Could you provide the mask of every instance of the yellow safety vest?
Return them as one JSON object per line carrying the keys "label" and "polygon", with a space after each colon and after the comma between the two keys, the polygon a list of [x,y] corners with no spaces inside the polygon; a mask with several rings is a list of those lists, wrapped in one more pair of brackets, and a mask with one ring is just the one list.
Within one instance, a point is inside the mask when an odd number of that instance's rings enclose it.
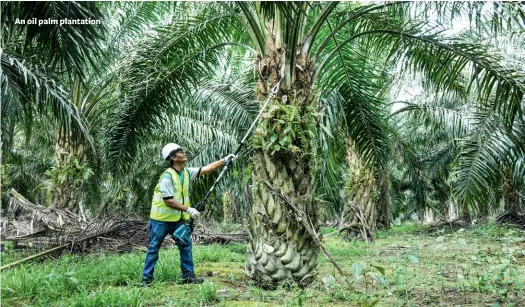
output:
{"label": "yellow safety vest", "polygon": [[164,200],[160,191],[160,181],[165,173],[169,173],[172,177],[174,196],[174,200],[190,208],[189,189],[190,178],[188,169],[183,169],[184,175],[184,184],[182,187],[178,175],[174,169],[168,168],[160,177],[158,182],[155,188],[151,207],[150,218],[158,221],[169,222],[175,222],[180,220],[181,216],[186,220],[190,218],[189,214],[169,207],[166,205]]}

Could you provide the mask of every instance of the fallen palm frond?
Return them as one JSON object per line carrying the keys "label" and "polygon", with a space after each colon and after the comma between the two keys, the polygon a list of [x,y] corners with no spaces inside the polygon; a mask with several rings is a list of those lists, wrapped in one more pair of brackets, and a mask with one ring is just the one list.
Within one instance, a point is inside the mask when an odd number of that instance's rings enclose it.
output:
{"label": "fallen palm frond", "polygon": [[139,245],[128,242],[130,241],[120,244],[114,244],[120,242],[116,239],[101,237],[104,235],[109,235],[117,231],[124,231],[129,233],[129,230],[135,228],[134,231],[141,231],[136,227],[132,227],[138,223],[132,220],[120,221],[115,222],[107,219],[98,223],[92,223],[91,229],[87,229],[83,232],[79,232],[75,237],[64,238],[62,236],[54,240],[48,240],[54,238],[43,238],[47,240],[41,240],[40,238],[36,238],[43,246],[42,242],[46,242],[50,246],[57,242],[68,242],[59,246],[48,249],[35,255],[30,256],[21,260],[0,267],[0,271],[40,257],[61,251],[69,247],[71,251],[79,252],[88,250],[98,250],[103,249],[108,250],[107,245],[103,244],[101,247],[99,242],[104,239],[109,240],[109,245],[113,246],[116,251],[128,251],[132,249],[140,249]]}
{"label": "fallen palm frond", "polygon": [[205,245],[210,244],[215,244],[224,245],[234,243],[245,243],[248,239],[248,234],[241,224],[236,229],[232,231],[226,231],[222,228],[212,222],[205,220],[199,220],[194,227],[195,227],[191,236],[193,244],[201,244]]}
{"label": "fallen palm frond", "polygon": [[472,222],[467,220],[463,217],[452,220],[448,220],[442,219],[435,222],[431,225],[427,227],[421,229],[420,232],[427,233],[432,236],[437,236],[442,235],[448,233],[453,233],[458,231],[462,229],[469,229],[474,228],[476,224]]}
{"label": "fallen palm frond", "polygon": [[42,256],[47,255],[65,248],[70,245],[69,244],[69,243],[45,251],[25,258],[21,260],[5,265],[0,267],[0,271],[1,271],[8,268],[13,267],[22,263],[38,258]]}
{"label": "fallen palm frond", "polygon": [[41,205],[31,203],[14,189],[10,189],[9,196],[8,209],[3,229],[12,236],[21,237],[26,237],[48,230],[58,230],[63,228],[68,225],[77,225],[81,227],[86,225],[86,219],[66,209],[59,209],[51,207],[45,207]]}
{"label": "fallen palm frond", "polygon": [[219,244],[223,245],[237,242],[240,243],[246,242],[248,238],[248,233],[244,230],[239,232],[233,233],[208,233],[194,232],[192,235],[192,240],[194,244]]}
{"label": "fallen palm frond", "polygon": [[375,241],[375,237],[374,233],[370,228],[366,220],[366,218],[361,205],[351,201],[348,207],[342,215],[346,218],[349,214],[353,214],[357,217],[357,221],[344,226],[340,231],[346,231],[345,240],[350,240],[357,237],[359,233],[366,243]]}
{"label": "fallen palm frond", "polygon": [[507,211],[496,217],[496,222],[499,224],[506,224],[515,225],[523,229],[525,229],[525,215],[518,213],[520,212],[512,211]]}
{"label": "fallen palm frond", "polygon": [[[11,189],[7,215],[5,215],[6,221],[4,221],[4,235],[6,239],[31,247],[36,247],[45,248],[75,241],[84,240],[89,237],[94,237],[112,232],[123,230],[134,233],[140,228],[144,228],[144,220],[140,218],[133,216],[120,215],[116,216],[110,215],[100,216],[96,219],[88,221],[84,216],[78,215],[66,209],[62,209],[51,207],[45,207],[37,204],[33,204],[13,189]],[[139,225],[138,229],[135,225]]]}
{"label": "fallen palm frond", "polygon": [[87,220],[83,215],[77,215],[66,209],[47,207],[32,203],[13,189],[9,193],[10,197],[8,207],[8,212],[4,216],[2,231],[2,236],[5,240],[14,242],[16,247],[45,249],[45,251],[8,265],[2,266],[0,270],[53,253],[61,251],[69,247],[71,252],[82,252],[103,250],[126,251],[133,249],[134,247],[146,245],[148,236],[144,219],[133,216],[113,215],[100,216],[93,220]]}
{"label": "fallen palm frond", "polygon": [[[66,209],[61,209],[33,204],[13,189],[9,193],[10,197],[8,211],[4,218],[2,230],[3,241],[13,241],[16,247],[45,249],[44,251],[13,263],[0,267],[0,271],[7,268],[44,256],[61,252],[67,249],[72,252],[79,253],[102,251],[125,252],[136,250],[146,251],[147,247],[149,234],[146,219],[131,215],[123,215],[105,214],[89,220]],[[247,238],[246,230],[238,230],[232,233],[226,233],[200,225],[192,235],[194,244],[227,244],[237,242],[245,242]],[[175,245],[175,241],[167,239],[165,243],[169,245]]]}

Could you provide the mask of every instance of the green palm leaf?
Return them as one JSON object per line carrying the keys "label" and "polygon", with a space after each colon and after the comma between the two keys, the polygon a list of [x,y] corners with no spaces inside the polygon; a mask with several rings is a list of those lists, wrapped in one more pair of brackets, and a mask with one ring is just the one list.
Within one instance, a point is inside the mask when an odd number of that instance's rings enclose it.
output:
{"label": "green palm leaf", "polygon": [[520,175],[520,162],[525,155],[523,140],[524,133],[522,122],[515,122],[511,130],[505,128],[502,119],[492,114],[482,113],[474,113],[473,122],[473,131],[463,144],[458,160],[458,166],[455,172],[455,190],[459,199],[467,203],[471,203],[479,205],[496,200],[495,196],[500,187],[498,184],[502,179],[502,167],[509,167],[516,170],[515,178],[522,181],[524,177]]}
{"label": "green palm leaf", "polygon": [[[45,62],[52,70],[64,71],[71,76],[76,75],[83,77],[86,71],[86,65],[91,65],[95,67],[95,60],[100,51],[100,42],[105,30],[103,16],[95,2],[61,2],[51,1],[34,3],[18,2],[5,2],[1,3],[3,25],[2,36],[6,50],[12,50],[15,54],[28,53],[38,56],[40,61]],[[57,25],[51,24],[47,25],[31,24],[22,25],[16,24],[16,19],[23,20],[30,20],[34,18],[40,21],[49,20],[84,20],[88,19],[100,20],[99,24],[89,25]],[[22,38],[22,44],[19,44],[19,38]]]}
{"label": "green palm leaf", "polygon": [[121,170],[126,160],[133,156],[136,150],[137,138],[153,128],[162,113],[170,109],[175,109],[183,107],[185,97],[191,94],[193,86],[215,71],[213,67],[217,65],[221,51],[215,47],[228,41],[228,34],[230,29],[230,17],[225,15],[218,17],[206,12],[201,15],[188,20],[158,29],[156,33],[138,49],[138,53],[129,59],[121,78],[121,86],[120,90],[121,102],[112,117],[113,125],[108,132],[107,155],[109,169]]}
{"label": "green palm leaf", "polygon": [[[38,67],[27,64],[21,59],[7,53],[2,53],[0,56],[2,70],[0,74],[0,81],[2,88],[1,99],[5,104],[5,108],[2,113],[2,121],[8,122],[8,118],[23,118],[25,122],[26,136],[30,137],[33,119],[35,113],[43,114],[50,111],[54,116],[55,120],[63,127],[66,133],[73,133],[78,136],[82,136],[90,142],[87,124],[83,116],[71,101],[69,94],[66,90],[53,79],[48,77],[45,73],[41,72]],[[9,108],[12,112],[6,113]]]}

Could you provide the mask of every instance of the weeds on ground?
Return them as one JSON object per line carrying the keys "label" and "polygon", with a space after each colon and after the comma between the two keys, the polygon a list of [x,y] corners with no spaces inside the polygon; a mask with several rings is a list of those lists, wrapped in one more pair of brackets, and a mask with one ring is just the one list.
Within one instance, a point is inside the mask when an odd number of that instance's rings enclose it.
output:
{"label": "weeds on ground", "polygon": [[[34,304],[44,306],[57,305],[53,302],[60,301],[62,297],[76,297],[81,294],[90,295],[93,290],[95,297],[111,296],[111,292],[100,290],[110,287],[129,287],[133,289],[136,283],[140,282],[145,254],[132,253],[123,255],[113,254],[109,255],[103,254],[96,254],[85,256],[65,255],[57,260],[46,260],[41,263],[30,263],[2,272],[2,281],[1,294],[3,302],[23,302],[23,304]],[[195,263],[218,262],[239,262],[244,261],[244,253],[240,253],[243,249],[238,245],[231,246],[197,247],[194,251]],[[160,251],[160,259],[155,270],[155,283],[176,283],[180,280],[179,257],[177,249],[165,249]]]}
{"label": "weeds on ground", "polygon": [[[391,306],[431,304],[450,305],[487,305],[494,304],[519,306],[524,300],[525,253],[523,232],[517,229],[488,224],[470,229],[460,229],[453,232],[441,232],[431,237],[420,231],[421,227],[412,225],[395,227],[389,231],[381,232],[376,242],[368,244],[360,241],[346,242],[337,234],[325,238],[325,245],[335,259],[350,276],[349,285],[323,256],[319,256],[318,277],[313,284],[304,289],[292,283],[283,283],[273,290],[265,290],[250,284],[243,274],[246,247],[243,243],[224,246],[194,246],[194,254],[197,275],[210,273],[203,285],[180,285],[179,253],[177,249],[162,249],[155,273],[155,282],[149,288],[138,288],[134,285],[140,280],[145,253],[117,254],[97,254],[86,256],[65,255],[58,259],[32,262],[2,272],[1,283],[2,302],[6,305],[31,306],[205,306],[213,305],[226,306],[236,305],[241,306],[263,304],[293,306]],[[1,254],[14,258],[19,257],[17,252],[8,251]]]}
{"label": "weeds on ground", "polygon": [[200,286],[199,293],[199,298],[200,302],[205,304],[206,305],[216,303],[220,300],[217,294],[217,290],[213,282],[207,281],[206,281]]}
{"label": "weeds on ground", "polygon": [[244,244],[235,244],[230,246],[226,246],[223,248],[218,248],[214,245],[202,246],[194,253],[194,260],[197,264],[197,262],[238,262],[243,263],[245,260],[245,251],[246,249]]}
{"label": "weeds on ground", "polygon": [[84,307],[98,307],[102,306],[125,307],[138,307],[144,305],[144,300],[142,296],[142,292],[138,289],[129,289],[113,288],[101,289],[101,288],[94,291],[88,291],[85,289],[76,295],[72,297],[63,304],[59,304],[59,306]]}

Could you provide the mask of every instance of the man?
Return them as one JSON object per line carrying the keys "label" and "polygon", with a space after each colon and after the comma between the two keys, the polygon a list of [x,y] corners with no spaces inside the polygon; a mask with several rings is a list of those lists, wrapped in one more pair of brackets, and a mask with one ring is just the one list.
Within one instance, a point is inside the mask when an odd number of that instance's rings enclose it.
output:
{"label": "man", "polygon": [[[233,153],[224,158],[200,168],[185,168],[185,165],[188,160],[183,148],[177,144],[169,143],[162,150],[162,157],[170,163],[170,167],[160,176],[160,179],[154,191],[150,215],[149,228],[149,244],[144,267],[142,279],[142,285],[149,285],[153,280],[154,268],[157,262],[160,247],[166,235],[169,234],[173,235],[180,226],[184,225],[185,221],[191,218],[197,218],[200,214],[196,209],[191,207],[189,195],[190,185],[190,180],[196,179],[201,175],[207,174],[212,172],[218,168],[224,166],[229,158],[233,160],[237,157]],[[182,273],[183,283],[189,284],[198,283],[202,283],[203,279],[195,276],[192,255],[192,250],[191,239],[189,244],[182,244],[177,238],[176,243],[180,253],[180,266]]]}

